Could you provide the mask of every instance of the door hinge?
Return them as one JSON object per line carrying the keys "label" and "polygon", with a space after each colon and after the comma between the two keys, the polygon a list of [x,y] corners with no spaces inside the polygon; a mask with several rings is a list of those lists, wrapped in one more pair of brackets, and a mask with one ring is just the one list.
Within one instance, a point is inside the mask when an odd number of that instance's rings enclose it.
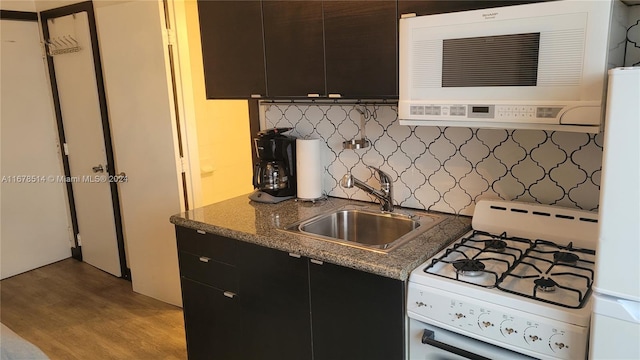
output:
{"label": "door hinge", "polygon": [[187,165],[186,161],[184,157],[180,157],[181,174],[182,173],[186,173]]}
{"label": "door hinge", "polygon": [[82,246],[81,238],[80,233],[77,233],[76,236],[76,238],[78,246]]}
{"label": "door hinge", "polygon": [[63,147],[64,155],[69,156],[69,151],[67,143],[63,143]]}
{"label": "door hinge", "polygon": [[168,46],[169,45],[175,45],[175,31],[174,31],[171,29],[164,29],[164,34],[166,38]]}

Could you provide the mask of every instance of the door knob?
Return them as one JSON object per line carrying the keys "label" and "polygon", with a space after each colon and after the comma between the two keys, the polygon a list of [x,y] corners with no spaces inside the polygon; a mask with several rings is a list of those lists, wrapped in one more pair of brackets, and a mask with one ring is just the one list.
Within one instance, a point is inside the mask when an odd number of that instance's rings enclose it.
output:
{"label": "door knob", "polygon": [[96,173],[100,173],[104,172],[104,169],[102,165],[100,163],[100,165],[92,167],[93,172]]}

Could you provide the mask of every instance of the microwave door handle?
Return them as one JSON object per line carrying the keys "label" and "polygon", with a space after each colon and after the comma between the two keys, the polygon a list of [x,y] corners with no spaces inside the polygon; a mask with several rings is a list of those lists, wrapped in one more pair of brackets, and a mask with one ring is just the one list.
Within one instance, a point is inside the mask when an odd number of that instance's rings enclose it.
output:
{"label": "microwave door handle", "polygon": [[422,336],[421,342],[424,344],[430,345],[445,351],[473,360],[492,360],[482,356],[444,343],[439,341],[435,340],[435,332],[431,330],[425,329]]}

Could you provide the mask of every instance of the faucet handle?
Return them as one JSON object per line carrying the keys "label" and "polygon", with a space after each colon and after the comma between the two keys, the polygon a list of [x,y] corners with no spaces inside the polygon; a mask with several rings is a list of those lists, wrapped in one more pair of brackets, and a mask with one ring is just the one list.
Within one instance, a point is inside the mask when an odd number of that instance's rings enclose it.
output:
{"label": "faucet handle", "polygon": [[367,169],[368,168],[376,172],[377,172],[379,179],[380,183],[383,184],[390,185],[392,182],[391,176],[380,169],[372,166],[367,165]]}

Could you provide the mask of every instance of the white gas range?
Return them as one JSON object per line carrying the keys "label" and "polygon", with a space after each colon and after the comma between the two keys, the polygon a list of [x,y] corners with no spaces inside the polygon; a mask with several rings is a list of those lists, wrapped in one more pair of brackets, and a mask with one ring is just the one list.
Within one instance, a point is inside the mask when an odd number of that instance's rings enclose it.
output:
{"label": "white gas range", "polygon": [[473,230],[456,241],[414,270],[409,279],[407,308],[409,319],[409,359],[475,358],[508,359],[532,357],[546,359],[585,359],[587,354],[591,309],[590,298],[594,276],[596,247],[598,230],[597,213],[544,205],[515,202],[482,200],[477,203],[472,221]]}

